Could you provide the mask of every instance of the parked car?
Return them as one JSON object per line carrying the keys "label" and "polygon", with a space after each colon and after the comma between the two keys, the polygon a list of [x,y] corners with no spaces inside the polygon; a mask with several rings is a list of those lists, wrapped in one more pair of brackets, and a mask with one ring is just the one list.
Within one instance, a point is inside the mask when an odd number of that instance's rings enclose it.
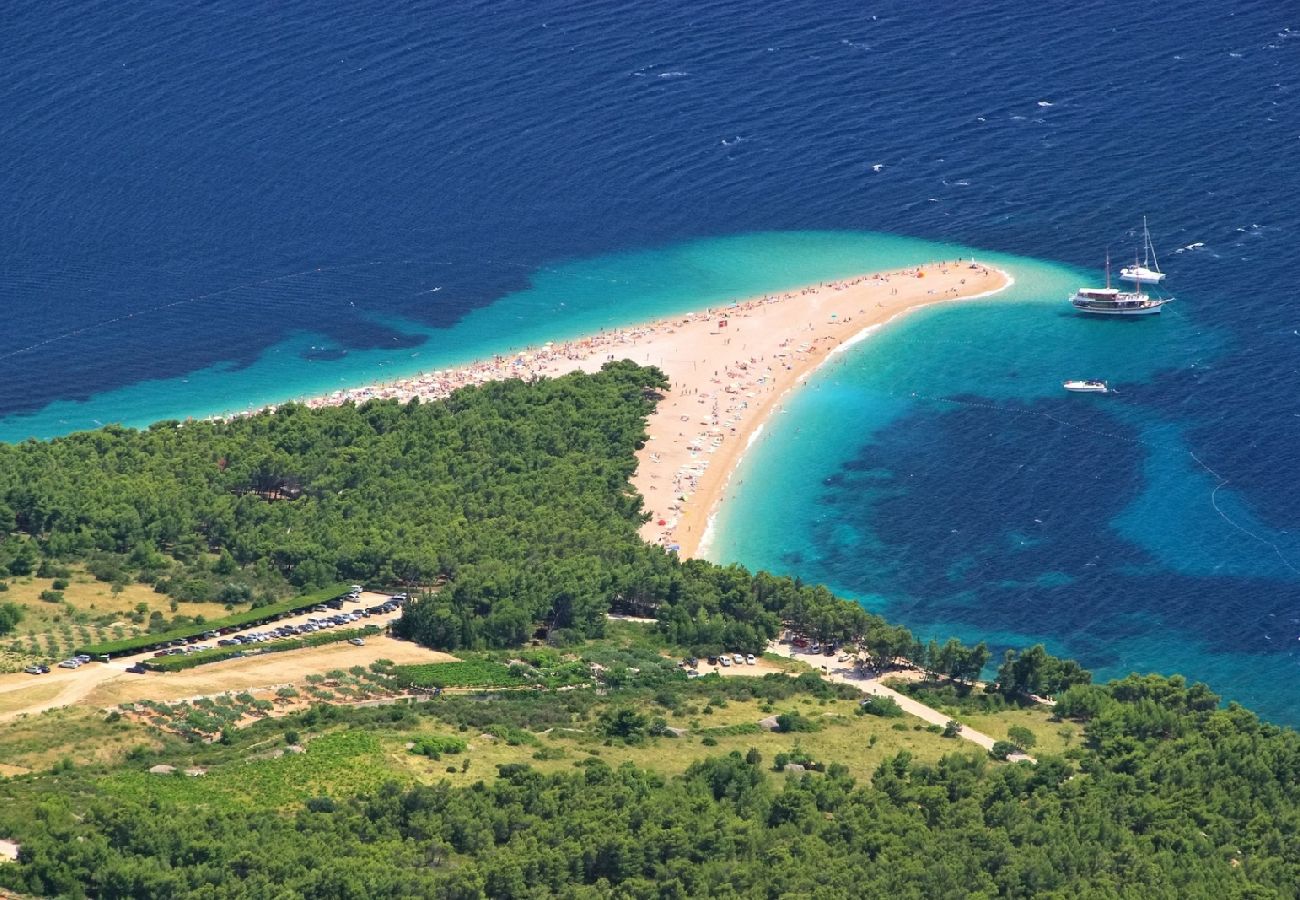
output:
{"label": "parked car", "polygon": [[57,665],[62,668],[73,669],[79,668],[82,664],[77,659],[66,659]]}
{"label": "parked car", "polygon": [[707,656],[707,663],[710,665],[717,665],[719,662],[719,658],[715,656]]}
{"label": "parked car", "polygon": [[753,653],[746,655],[746,663],[749,665],[756,665],[756,659]]}
{"label": "parked car", "polygon": [[79,654],[74,657],[78,662],[85,664],[91,661],[91,656],[83,654]]}
{"label": "parked car", "polygon": [[720,657],[720,662],[723,667],[729,667],[732,665],[732,661],[730,657],[726,656]]}
{"label": "parked car", "polygon": [[732,657],[734,662],[738,665],[743,664],[745,661],[744,657],[739,653],[735,653]]}
{"label": "parked car", "polygon": [[144,674],[148,671],[142,663],[136,663],[128,667],[127,667],[125,671],[132,674]]}
{"label": "parked car", "polygon": [[365,642],[362,638],[357,637],[350,639],[348,643],[357,646],[364,646]]}
{"label": "parked car", "polygon": [[40,665],[33,665],[25,668],[24,671],[27,674],[37,675],[40,674],[44,674],[48,672],[48,668]]}

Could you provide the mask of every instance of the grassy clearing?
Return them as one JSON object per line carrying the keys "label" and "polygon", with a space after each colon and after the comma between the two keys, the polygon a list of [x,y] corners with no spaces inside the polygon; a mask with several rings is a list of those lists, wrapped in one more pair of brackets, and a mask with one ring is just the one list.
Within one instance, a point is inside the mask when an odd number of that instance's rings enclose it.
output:
{"label": "grassy clearing", "polygon": [[[855,701],[805,701],[806,697],[775,703],[775,713],[794,709],[823,723],[822,730],[806,733],[708,734],[713,743],[705,743],[704,736],[694,732],[681,737],[650,738],[637,745],[606,741],[590,722],[533,736],[534,741],[513,746],[478,732],[460,732],[442,723],[432,723],[414,732],[388,733],[381,737],[386,757],[416,780],[431,784],[445,779],[456,786],[495,776],[499,765],[524,763],[546,773],[566,771],[587,758],[598,758],[615,767],[626,763],[667,776],[680,775],[695,762],[735,750],[744,753],[755,747],[763,756],[765,769],[771,777],[783,777],[770,769],[776,754],[801,749],[822,763],[843,763],[857,779],[868,779],[883,760],[905,750],[921,761],[936,761],[944,754],[971,748],[928,731],[911,719],[895,720],[855,716]],[[694,722],[703,730],[756,723],[770,714],[759,701],[730,701],[708,713],[684,709],[678,716],[661,709],[671,727],[689,728]],[[470,743],[465,753],[434,760],[408,753],[405,746],[417,736],[428,734],[462,737]]]}
{"label": "grassy clearing", "polygon": [[101,710],[78,707],[64,707],[25,717],[0,725],[0,758],[7,764],[38,771],[47,770],[66,757],[79,766],[119,762],[134,746],[160,746],[159,741],[144,728],[134,726],[125,721],[109,722]]}
{"label": "grassy clearing", "polygon": [[373,790],[386,780],[406,781],[386,763],[381,742],[374,734],[352,731],[335,731],[307,741],[304,753],[286,753],[277,757],[249,755],[210,769],[206,775],[194,777],[181,774],[157,775],[147,772],[148,763],[139,763],[143,768],[118,773],[101,780],[100,787],[106,793],[155,800],[168,804],[209,807],[220,810],[246,809],[250,807],[278,809],[299,805],[307,798],[324,795],[339,797]]}
{"label": "grassy clearing", "polygon": [[1019,725],[1027,728],[1036,735],[1037,743],[1031,751],[1034,755],[1062,754],[1066,749],[1079,746],[1083,741],[1083,728],[1076,723],[1065,721],[1051,721],[1051,710],[1047,707],[1033,707],[1024,709],[1008,709],[1000,712],[980,715],[963,714],[956,717],[959,721],[996,739],[1006,739],[1008,727]]}
{"label": "grassy clearing", "polygon": [[51,700],[60,693],[66,686],[64,682],[44,683],[34,678],[31,686],[17,690],[0,692],[0,714],[8,713]]}
{"label": "grassy clearing", "polygon": [[[94,616],[120,612],[124,617],[143,603],[149,612],[157,611],[170,616],[170,597],[156,593],[150,585],[135,583],[126,584],[118,595],[114,595],[110,584],[98,581],[84,571],[73,569],[68,585],[63,591],[65,604]],[[64,605],[40,600],[40,592],[53,589],[53,579],[29,576],[8,579],[9,589],[0,599],[16,602],[28,608],[26,617],[20,625],[20,632],[34,631],[39,632],[48,631],[56,625],[55,619],[66,616]],[[177,613],[215,618],[226,614],[224,605],[217,603],[179,603]]]}
{"label": "grassy clearing", "polygon": [[55,590],[55,579],[31,576],[5,579],[10,589],[0,594],[0,602],[15,602],[24,608],[25,614],[15,633],[0,639],[0,672],[17,671],[35,661],[54,662],[72,655],[78,645],[125,638],[145,630],[144,624],[132,624],[133,614],[146,623],[154,612],[166,619],[179,615],[212,618],[228,615],[226,608],[218,603],[180,603],[173,612],[170,598],[157,593],[147,585],[132,582],[115,595],[110,584],[98,581],[84,571],[74,568],[66,578],[67,585],[59,589],[63,596],[63,602],[50,602],[40,599],[41,592]]}

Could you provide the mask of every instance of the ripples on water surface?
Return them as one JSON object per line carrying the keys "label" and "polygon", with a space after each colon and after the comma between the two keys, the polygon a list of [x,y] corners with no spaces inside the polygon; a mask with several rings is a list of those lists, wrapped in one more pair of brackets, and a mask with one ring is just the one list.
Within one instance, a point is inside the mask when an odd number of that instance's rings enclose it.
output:
{"label": "ripples on water surface", "polygon": [[[942,14],[914,4],[835,1],[769,4],[426,4],[383,15],[345,4],[209,5],[180,12],[165,4],[10,4],[0,42],[8,68],[0,96],[0,140],[5,148],[0,279],[0,435],[7,439],[230,408],[377,378],[521,343],[547,331],[573,331],[928,251],[923,245],[843,233],[887,232],[1014,253],[1023,303],[921,314],[826,371],[755,450],[715,553],[824,579],[923,630],[1047,641],[1112,675],[1131,668],[1184,669],[1282,721],[1300,721],[1293,683],[1300,625],[1297,475],[1300,420],[1295,255],[1298,23],[1281,5],[1140,7],[1110,1],[1071,7],[996,2]],[[1120,257],[1145,212],[1180,300],[1154,323],[1085,322],[1061,314],[1059,295],[1097,271],[1107,247]],[[1109,377],[1122,391],[1108,398],[1062,396],[1056,385],[1065,377]],[[860,438],[811,437],[851,412]]]}

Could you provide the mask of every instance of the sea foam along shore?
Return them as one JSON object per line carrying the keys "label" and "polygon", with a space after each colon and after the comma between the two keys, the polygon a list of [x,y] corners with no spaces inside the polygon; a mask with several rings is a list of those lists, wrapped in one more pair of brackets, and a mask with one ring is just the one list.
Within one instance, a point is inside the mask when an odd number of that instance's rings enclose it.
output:
{"label": "sea foam along shore", "polygon": [[649,440],[639,454],[633,484],[644,498],[650,518],[640,531],[644,538],[686,556],[698,555],[704,545],[709,522],[737,464],[785,393],[837,352],[861,340],[883,324],[915,309],[936,303],[990,296],[1014,283],[1008,273],[965,258],[812,285],[559,343],[549,343],[517,353],[382,384],[338,391],[305,401],[306,406],[317,407],[377,399],[439,399],[466,385],[508,378],[552,377],[575,371],[596,371],[609,360],[624,359],[661,368],[672,385],[647,422]]}
{"label": "sea foam along shore", "polygon": [[[892,322],[922,307],[959,300],[970,301],[993,296],[1012,287],[1016,281],[1007,271],[969,261],[959,261],[955,265],[992,273],[1001,278],[992,279],[993,285],[981,291],[976,283],[964,278],[960,280],[959,291],[936,296],[927,288],[924,301],[886,304],[890,311],[884,316],[872,316],[869,325],[864,317],[858,319],[859,328],[835,344],[829,338],[823,352],[811,354],[782,390],[773,390],[776,396],[754,421],[738,454],[703,498],[706,520],[702,533],[692,546],[690,555],[708,558],[716,532],[718,513],[734,475],[745,459],[745,454],[763,434],[768,417],[777,409],[782,409],[787,394],[847,350],[864,341]],[[890,273],[881,277],[888,279],[891,275],[907,276],[918,271],[914,269]],[[942,268],[948,263],[938,263],[942,275],[946,275]],[[895,299],[901,299],[901,295],[890,295]],[[990,280],[985,277],[981,283],[986,283]]]}

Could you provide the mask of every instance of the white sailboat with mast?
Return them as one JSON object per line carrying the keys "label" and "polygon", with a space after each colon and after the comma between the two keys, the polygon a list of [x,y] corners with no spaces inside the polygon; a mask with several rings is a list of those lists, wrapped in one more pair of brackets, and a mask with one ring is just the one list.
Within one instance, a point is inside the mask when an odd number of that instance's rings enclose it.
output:
{"label": "white sailboat with mast", "polygon": [[1140,265],[1135,257],[1134,265],[1121,268],[1120,278],[1138,284],[1158,284],[1164,280],[1166,274],[1159,270],[1158,263],[1147,225],[1147,217],[1143,216],[1143,258]]}
{"label": "white sailboat with mast", "polygon": [[1172,298],[1154,298],[1138,289],[1131,291],[1124,291],[1110,286],[1110,259],[1107,253],[1106,264],[1106,288],[1081,287],[1067,300],[1081,313],[1093,315],[1134,316],[1158,314]]}

